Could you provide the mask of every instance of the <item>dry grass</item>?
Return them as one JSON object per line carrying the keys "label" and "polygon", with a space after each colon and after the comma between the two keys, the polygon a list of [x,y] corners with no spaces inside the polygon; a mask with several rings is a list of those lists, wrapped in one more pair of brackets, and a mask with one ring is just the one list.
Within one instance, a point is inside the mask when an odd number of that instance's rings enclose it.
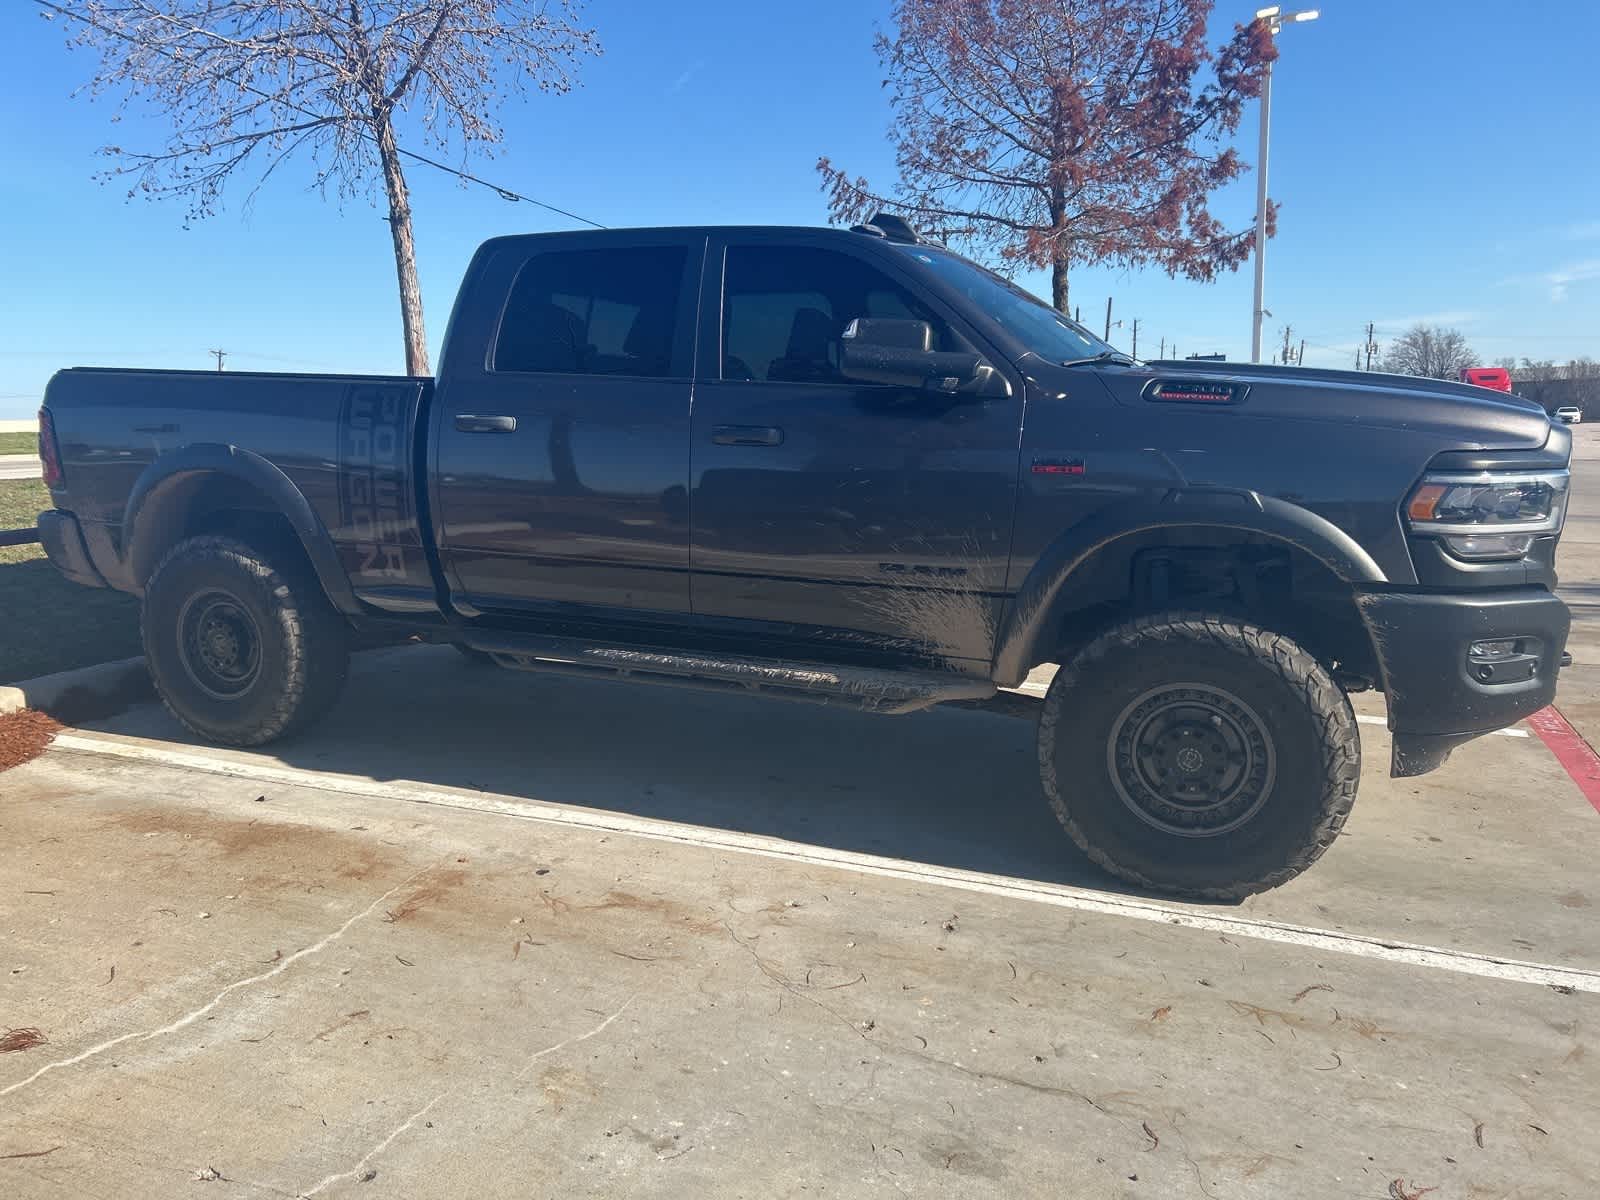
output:
{"label": "dry grass", "polygon": [[32,455],[37,453],[38,447],[37,434],[30,432],[0,432],[0,455],[25,454]]}

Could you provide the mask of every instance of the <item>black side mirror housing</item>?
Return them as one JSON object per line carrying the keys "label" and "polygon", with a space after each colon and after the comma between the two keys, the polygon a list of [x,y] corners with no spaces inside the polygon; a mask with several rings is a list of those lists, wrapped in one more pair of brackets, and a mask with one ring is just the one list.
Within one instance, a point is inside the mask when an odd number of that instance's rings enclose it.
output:
{"label": "black side mirror housing", "polygon": [[848,323],[840,340],[840,372],[845,378],[858,382],[955,394],[979,378],[983,360],[975,353],[934,351],[932,327],[925,321],[891,318],[857,318]]}

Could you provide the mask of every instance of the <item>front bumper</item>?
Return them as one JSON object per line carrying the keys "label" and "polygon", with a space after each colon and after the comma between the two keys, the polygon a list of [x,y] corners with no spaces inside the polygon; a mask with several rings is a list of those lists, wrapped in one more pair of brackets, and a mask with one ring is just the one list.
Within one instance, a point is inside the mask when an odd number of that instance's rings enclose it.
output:
{"label": "front bumper", "polygon": [[73,514],[57,510],[50,510],[39,514],[38,526],[41,543],[51,563],[69,579],[84,586],[104,588],[109,585],[92,563],[79,523]]}
{"label": "front bumper", "polygon": [[[1423,774],[1441,765],[1455,746],[1531,715],[1552,702],[1570,623],[1568,607],[1544,587],[1528,587],[1470,593],[1365,592],[1357,600],[1379,659],[1393,740],[1391,775],[1401,777]],[[1482,664],[1469,662],[1469,647],[1477,641],[1516,638],[1523,659],[1502,678],[1481,679]]]}

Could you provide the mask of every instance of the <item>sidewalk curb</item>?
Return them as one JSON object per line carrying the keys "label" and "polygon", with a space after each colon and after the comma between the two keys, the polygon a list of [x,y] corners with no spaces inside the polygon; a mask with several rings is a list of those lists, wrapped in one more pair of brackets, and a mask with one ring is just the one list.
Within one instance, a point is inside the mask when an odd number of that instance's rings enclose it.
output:
{"label": "sidewalk curb", "polygon": [[152,695],[153,690],[141,656],[40,677],[9,685],[0,685],[0,716],[30,708],[43,712],[65,723],[111,716]]}

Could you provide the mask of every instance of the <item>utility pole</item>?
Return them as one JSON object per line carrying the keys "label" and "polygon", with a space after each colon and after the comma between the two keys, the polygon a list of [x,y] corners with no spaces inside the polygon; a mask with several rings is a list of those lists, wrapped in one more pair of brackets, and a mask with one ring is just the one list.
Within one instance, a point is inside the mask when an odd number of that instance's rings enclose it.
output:
{"label": "utility pole", "polygon": [[1360,349],[1357,349],[1355,353],[1354,370],[1359,371],[1362,369],[1362,359]]}
{"label": "utility pole", "polygon": [[1158,354],[1158,359],[1163,360],[1166,358],[1165,351],[1166,345],[1164,335],[1160,341],[1160,348]]}
{"label": "utility pole", "polygon": [[1138,340],[1138,335],[1140,319],[1135,318],[1132,323],[1132,343],[1131,356],[1137,360]]}
{"label": "utility pole", "polygon": [[1283,329],[1283,342],[1282,355],[1280,361],[1282,365],[1289,365],[1291,358],[1291,344],[1292,326],[1286,325]]}
{"label": "utility pole", "polygon": [[1074,319],[1078,324],[1082,325],[1081,312],[1081,305],[1075,307]]}
{"label": "utility pole", "polygon": [[[1258,189],[1255,235],[1255,271],[1252,331],[1252,362],[1260,363],[1262,350],[1262,321],[1267,312],[1264,303],[1266,238],[1269,133],[1273,74],[1272,63],[1267,62],[1264,72],[1261,95],[1258,161],[1256,165]],[[1267,23],[1267,30],[1274,40],[1286,23],[1291,24],[1318,19],[1318,10],[1306,10],[1285,14],[1277,4],[1257,11],[1256,18]]]}
{"label": "utility pole", "polygon": [[213,349],[208,352],[217,358],[217,371],[221,373],[224,369],[223,363],[227,353],[224,349]]}
{"label": "utility pole", "polygon": [[1301,338],[1296,360],[1296,365],[1303,366],[1304,351],[1305,345],[1305,339]]}
{"label": "utility pole", "polygon": [[1370,372],[1372,368],[1372,359],[1378,348],[1375,339],[1375,324],[1369,322],[1367,329],[1367,339],[1365,347],[1366,361],[1366,370]]}
{"label": "utility pole", "polygon": [[1108,296],[1106,308],[1105,328],[1103,341],[1109,342],[1111,326],[1112,302],[1112,297]]}

